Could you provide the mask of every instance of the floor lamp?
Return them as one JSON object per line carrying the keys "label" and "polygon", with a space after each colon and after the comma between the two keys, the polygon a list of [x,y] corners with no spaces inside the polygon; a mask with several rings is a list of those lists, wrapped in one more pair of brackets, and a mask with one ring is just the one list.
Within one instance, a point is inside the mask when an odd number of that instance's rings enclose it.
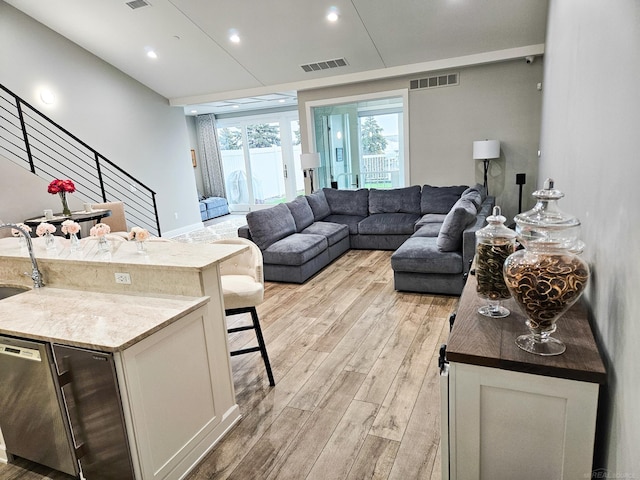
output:
{"label": "floor lamp", "polygon": [[304,171],[309,171],[310,182],[311,194],[314,190],[313,179],[313,170],[320,167],[320,153],[303,153],[300,155],[301,161],[301,166]]}
{"label": "floor lamp", "polygon": [[490,160],[500,157],[500,140],[486,140],[482,141],[473,141],[473,160],[483,160],[484,166],[484,186],[488,193],[488,180],[487,182],[489,164]]}

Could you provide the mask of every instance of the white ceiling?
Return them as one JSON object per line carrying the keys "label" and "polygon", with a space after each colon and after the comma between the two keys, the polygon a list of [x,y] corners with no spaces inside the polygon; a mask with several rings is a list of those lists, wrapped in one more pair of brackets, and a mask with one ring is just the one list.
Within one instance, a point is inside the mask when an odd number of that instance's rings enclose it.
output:
{"label": "white ceiling", "polygon": [[[133,10],[122,0],[4,0],[10,4],[86,49],[168,99],[175,105],[188,105],[251,97],[264,100],[263,96],[280,92],[287,98],[295,90],[311,86],[326,85],[382,76],[418,71],[421,64],[434,64],[445,59],[473,57],[491,52],[519,52],[544,43],[548,0],[330,0],[189,0],[147,0],[151,5]],[[305,73],[300,65],[338,58],[346,58],[347,66]],[[338,8],[339,20],[333,24],[325,17],[331,6]],[[228,39],[232,28],[239,33],[242,42],[235,44]],[[148,49],[156,50],[158,58],[154,60],[145,56]],[[266,101],[278,103],[282,97]]]}

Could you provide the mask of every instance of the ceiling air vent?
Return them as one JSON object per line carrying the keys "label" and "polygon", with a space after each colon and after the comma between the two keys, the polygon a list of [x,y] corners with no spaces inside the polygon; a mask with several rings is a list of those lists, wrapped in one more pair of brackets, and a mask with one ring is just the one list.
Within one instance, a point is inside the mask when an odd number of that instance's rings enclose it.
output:
{"label": "ceiling air vent", "polygon": [[148,6],[150,6],[150,3],[144,0],[131,0],[133,1],[126,2],[126,5],[130,7],[132,9],[136,9]]}
{"label": "ceiling air vent", "polygon": [[434,88],[446,86],[451,86],[459,84],[459,73],[449,73],[429,77],[420,79],[410,80],[410,89],[413,90],[417,89]]}
{"label": "ceiling air vent", "polygon": [[341,67],[347,66],[348,64],[345,58],[338,58],[340,59],[335,59],[317,62],[301,65],[301,68],[306,72],[310,72],[323,70]]}

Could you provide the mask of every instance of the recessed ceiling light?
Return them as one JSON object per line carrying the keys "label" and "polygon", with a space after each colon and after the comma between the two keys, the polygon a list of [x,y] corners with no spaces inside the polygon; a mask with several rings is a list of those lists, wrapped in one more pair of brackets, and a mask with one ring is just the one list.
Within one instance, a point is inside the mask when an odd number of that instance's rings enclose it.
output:
{"label": "recessed ceiling light", "polygon": [[195,114],[197,113],[197,110],[191,110],[190,113]]}
{"label": "recessed ceiling light", "polygon": [[332,22],[336,22],[338,20],[339,16],[338,11],[336,7],[331,7],[328,12],[326,17],[328,21]]}
{"label": "recessed ceiling light", "polygon": [[237,31],[235,30],[230,30],[229,34],[230,32],[229,40],[234,43],[239,43],[240,41],[240,37]]}
{"label": "recessed ceiling light", "polygon": [[156,59],[158,58],[157,54],[152,48],[148,47],[145,48],[147,57],[152,59]]}

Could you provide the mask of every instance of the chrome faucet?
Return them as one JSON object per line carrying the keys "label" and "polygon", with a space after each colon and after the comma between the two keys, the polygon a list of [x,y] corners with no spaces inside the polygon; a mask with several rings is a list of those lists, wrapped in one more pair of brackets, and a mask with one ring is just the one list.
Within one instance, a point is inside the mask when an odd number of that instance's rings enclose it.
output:
{"label": "chrome faucet", "polygon": [[18,231],[22,234],[26,241],[27,246],[32,265],[32,272],[31,277],[34,283],[34,288],[39,288],[44,286],[42,279],[42,275],[38,268],[35,256],[33,250],[33,246],[31,237],[28,232],[21,227],[15,224],[7,223],[9,224],[0,224],[0,229],[7,228],[14,229]]}

